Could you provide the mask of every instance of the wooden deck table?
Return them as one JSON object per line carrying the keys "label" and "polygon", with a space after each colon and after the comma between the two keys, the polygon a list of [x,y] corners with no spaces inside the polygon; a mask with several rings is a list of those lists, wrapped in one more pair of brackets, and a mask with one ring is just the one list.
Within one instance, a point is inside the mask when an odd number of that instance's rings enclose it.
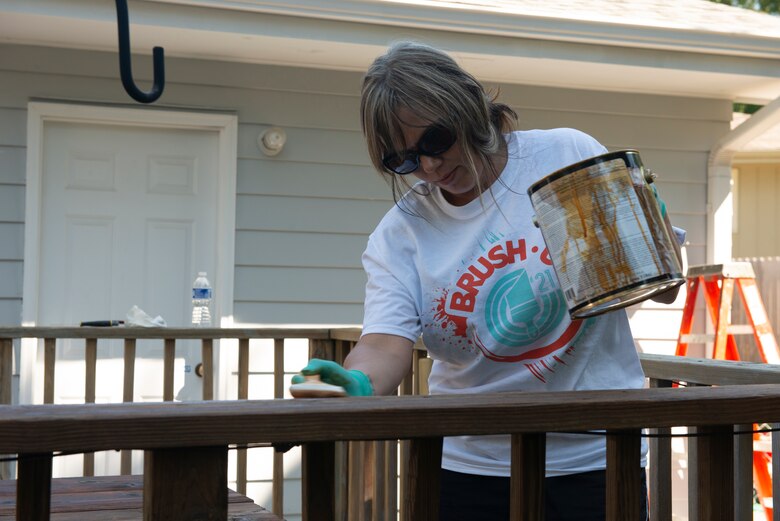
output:
{"label": "wooden deck table", "polygon": [[[143,476],[111,476],[56,478],[52,480],[51,509],[51,521],[141,521],[143,517]],[[284,521],[279,517],[257,505],[249,498],[229,489],[228,496],[228,521]],[[0,485],[0,521],[15,521],[16,480],[1,480]]]}

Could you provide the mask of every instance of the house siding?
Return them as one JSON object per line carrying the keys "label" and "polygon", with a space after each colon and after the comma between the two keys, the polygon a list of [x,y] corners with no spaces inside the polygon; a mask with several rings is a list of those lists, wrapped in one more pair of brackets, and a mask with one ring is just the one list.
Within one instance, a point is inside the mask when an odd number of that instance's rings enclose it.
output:
{"label": "house siding", "polygon": [[[388,187],[372,170],[365,149],[358,119],[360,73],[170,58],[166,59],[167,90],[153,108],[236,112],[239,120],[237,183],[234,321],[243,324],[353,324],[361,322],[364,278],[359,259],[369,233],[392,203]],[[689,265],[705,263],[707,164],[709,149],[728,130],[732,104],[727,100],[684,98],[518,85],[493,85],[520,116],[520,128],[574,127],[590,133],[610,149],[637,148],[647,166],[659,173],[658,188],[667,203],[672,221],[688,231],[687,257]],[[0,184],[0,242],[0,318],[6,324],[20,323],[23,258],[26,105],[31,99],[134,105],[120,86],[115,53],[4,45],[0,47]],[[275,157],[265,157],[255,143],[259,134],[271,125],[283,127],[289,136],[284,151]],[[631,309],[633,320],[645,324],[682,306],[643,305]],[[667,341],[677,334],[675,320],[668,318],[669,332],[637,325],[640,342]],[[143,90],[152,71],[149,58],[134,57],[134,69]]]}

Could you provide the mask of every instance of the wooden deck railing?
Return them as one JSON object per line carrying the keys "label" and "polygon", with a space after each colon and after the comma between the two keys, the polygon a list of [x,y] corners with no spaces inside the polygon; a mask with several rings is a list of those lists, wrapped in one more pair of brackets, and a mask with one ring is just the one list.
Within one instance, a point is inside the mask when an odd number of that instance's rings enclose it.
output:
{"label": "wooden deck railing", "polygon": [[[433,494],[436,482],[441,436],[457,434],[512,433],[517,467],[525,470],[513,476],[513,488],[529,491],[538,487],[545,432],[606,429],[613,477],[620,476],[610,497],[615,515],[637,500],[620,488],[637,478],[632,466],[641,428],[651,428],[650,490],[653,520],[671,520],[671,426],[687,426],[695,429],[689,447],[689,519],[710,520],[714,507],[733,514],[738,521],[751,519],[751,434],[733,435],[733,429],[750,431],[754,423],[780,423],[780,404],[769,406],[779,387],[740,384],[780,384],[780,368],[768,365],[641,355],[651,390],[590,393],[507,394],[469,397],[383,397],[324,401],[249,400],[249,348],[251,339],[272,339],[273,350],[252,350],[252,356],[274,357],[273,399],[284,397],[284,338],[309,339],[310,356],[342,361],[360,334],[358,329],[0,328],[0,403],[10,404],[13,342],[21,338],[38,338],[44,343],[44,398],[53,402],[58,339],[84,339],[86,351],[85,403],[94,402],[97,352],[104,339],[124,339],[124,400],[132,401],[136,340],[157,338],[164,343],[163,385],[165,402],[173,400],[173,362],[178,340],[198,339],[202,343],[204,400],[214,399],[214,340],[238,339],[237,396],[240,400],[216,404],[198,403],[0,406],[0,454],[19,454],[19,484],[23,487],[31,475],[23,470],[42,458],[30,456],[43,452],[45,462],[55,451],[84,451],[84,475],[92,473],[90,454],[100,449],[145,450],[147,455],[174,447],[201,451],[208,446],[222,447],[211,455],[220,461],[228,447],[237,451],[237,490],[246,493],[246,446],[275,444],[279,448],[303,441],[304,507],[309,519],[327,519],[311,513],[313,508],[333,511],[333,519],[356,521],[402,519],[424,519],[435,505],[422,499]],[[414,369],[398,390],[401,395],[427,394],[425,376],[429,364],[423,346],[417,346]],[[282,450],[274,453],[273,511],[281,517],[283,493]],[[315,488],[306,478],[320,466],[335,467],[333,486]],[[731,480],[738,493],[723,493],[720,473]],[[293,416],[302,423],[296,435],[285,427]],[[124,431],[133,417],[138,420],[137,430]],[[522,503],[527,508],[540,498],[532,495]],[[560,423],[555,423],[548,411],[560,411]],[[668,388],[677,381],[686,382],[687,388]],[[106,432],[95,431],[100,421],[106,421]],[[129,473],[129,458],[123,458],[122,470]],[[532,511],[514,519],[535,519]],[[728,466],[734,446],[738,458]],[[37,434],[57,432],[56,439]],[[715,494],[722,503],[713,504]]]}
{"label": "wooden deck railing", "polygon": [[[661,429],[681,425],[697,427],[699,456],[697,460],[698,520],[732,519],[734,510],[734,468],[732,451],[735,425],[780,422],[780,384],[713,387],[655,388],[638,390],[492,394],[457,396],[414,396],[303,400],[254,400],[219,402],[135,404],[0,406],[0,453],[19,453],[18,510],[26,521],[47,520],[40,505],[46,505],[53,452],[134,449],[147,451],[144,496],[166,520],[168,501],[197,486],[210,491],[224,489],[228,447],[259,443],[300,443],[303,447],[303,515],[306,520],[335,521],[337,493],[335,443],[349,440],[410,440],[407,492],[407,518],[414,520],[436,520],[441,446],[443,436],[510,434],[512,439],[512,520],[542,520],[545,434],[549,432],[587,432],[607,437],[607,520],[622,521],[632,518],[639,509],[641,428]],[[190,519],[208,512],[209,519],[225,519],[225,501],[202,494],[188,512],[179,512],[171,519]]]}

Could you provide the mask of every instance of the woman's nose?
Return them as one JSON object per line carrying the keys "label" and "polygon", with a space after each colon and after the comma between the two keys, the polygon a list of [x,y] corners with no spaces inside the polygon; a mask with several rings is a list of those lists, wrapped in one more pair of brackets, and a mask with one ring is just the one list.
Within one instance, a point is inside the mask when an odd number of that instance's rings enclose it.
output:
{"label": "woman's nose", "polygon": [[421,168],[426,174],[430,174],[434,173],[442,162],[442,158],[434,156],[429,156],[421,155],[419,159]]}

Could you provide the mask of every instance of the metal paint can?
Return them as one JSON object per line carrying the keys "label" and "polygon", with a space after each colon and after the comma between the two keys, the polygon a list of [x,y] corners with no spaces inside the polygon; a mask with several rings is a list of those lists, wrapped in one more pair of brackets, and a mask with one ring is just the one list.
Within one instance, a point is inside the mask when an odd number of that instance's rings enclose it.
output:
{"label": "metal paint can", "polygon": [[535,220],[541,231],[572,318],[586,318],[624,307],[650,298],[685,281],[677,254],[651,185],[654,175],[644,168],[637,150],[623,150],[594,157],[563,168],[532,184],[528,191],[535,214]]}

